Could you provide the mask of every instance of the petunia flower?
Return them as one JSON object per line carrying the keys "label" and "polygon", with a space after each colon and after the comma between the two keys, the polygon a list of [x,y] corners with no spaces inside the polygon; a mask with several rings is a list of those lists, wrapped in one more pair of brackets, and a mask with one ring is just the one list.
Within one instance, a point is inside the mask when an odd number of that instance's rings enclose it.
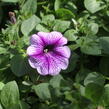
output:
{"label": "petunia flower", "polygon": [[33,34],[30,39],[30,44],[31,44],[27,49],[27,54],[29,57],[29,63],[32,68],[37,69],[38,73],[41,75],[58,75],[62,68],[63,70],[67,69],[69,63],[70,53],[71,55],[70,49],[66,46],[67,42],[67,40],[64,36],[63,38],[63,35],[59,32],[54,31],[49,33],[43,32],[38,32],[37,34]]}

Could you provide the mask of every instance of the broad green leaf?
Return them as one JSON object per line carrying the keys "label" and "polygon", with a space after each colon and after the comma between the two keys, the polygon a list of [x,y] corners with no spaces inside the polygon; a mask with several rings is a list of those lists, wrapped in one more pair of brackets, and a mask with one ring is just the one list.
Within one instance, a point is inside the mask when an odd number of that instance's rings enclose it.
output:
{"label": "broad green leaf", "polygon": [[42,83],[38,85],[34,85],[32,88],[36,91],[35,92],[39,97],[40,99],[45,100],[52,98],[51,97],[50,91],[49,88],[49,84],[47,83]]}
{"label": "broad green leaf", "polygon": [[26,103],[22,101],[19,101],[18,104],[16,104],[8,108],[9,109],[30,109],[29,105]]}
{"label": "broad green leaf", "polygon": [[25,57],[21,55],[15,55],[11,60],[11,69],[14,74],[19,77],[20,76],[22,76],[31,72],[32,69],[31,68],[29,65],[27,58],[28,57]]}
{"label": "broad green leaf", "polygon": [[3,2],[15,3],[19,2],[19,0],[0,0]]}
{"label": "broad green leaf", "polygon": [[89,73],[86,78],[85,77],[84,84],[85,86],[89,84],[90,83],[94,83],[99,85],[103,85],[105,81],[104,77],[100,74],[95,72],[91,72],[93,73]]}
{"label": "broad green leaf", "polygon": [[14,81],[10,81],[12,82],[8,82],[3,88],[1,92],[1,97],[0,97],[2,105],[7,109],[12,106],[19,103],[19,90],[16,82]]}
{"label": "broad green leaf", "polygon": [[70,41],[74,41],[78,38],[77,33],[74,29],[72,29],[67,31],[64,33],[64,36]]}
{"label": "broad green leaf", "polygon": [[0,103],[0,109],[3,109],[1,105]]}
{"label": "broad green leaf", "polygon": [[56,17],[52,14],[47,15],[42,17],[42,22],[40,22],[46,25],[50,25],[54,22],[55,18]]}
{"label": "broad green leaf", "polygon": [[[98,39],[96,39],[86,38],[88,37],[84,38],[81,44],[79,43],[81,42],[78,43],[77,41],[77,43],[81,45],[80,46],[82,52],[89,55],[100,55],[101,53],[101,47]],[[80,40],[81,40],[81,39],[80,38]]]}
{"label": "broad green leaf", "polygon": [[30,109],[30,108],[29,104],[25,103],[27,102],[21,101],[20,102],[20,109]]}
{"label": "broad green leaf", "polygon": [[7,67],[9,63],[9,56],[7,55],[0,55],[0,69],[2,69],[7,68]]}
{"label": "broad green leaf", "polygon": [[104,88],[101,86],[97,84],[93,83],[90,83],[86,85],[85,90],[85,96],[91,100],[92,101],[96,103],[99,103],[101,98],[103,94]]}
{"label": "broad green leaf", "polygon": [[70,27],[70,22],[68,21],[56,20],[55,21],[54,25],[53,30],[61,32],[63,32]]}
{"label": "broad green leaf", "polygon": [[47,28],[40,24],[39,24],[36,26],[36,30],[40,32],[40,31],[45,32],[50,32]]}
{"label": "broad green leaf", "polygon": [[84,4],[87,10],[91,12],[92,13],[94,13],[100,10],[101,9],[100,6],[100,2],[97,0],[84,0]]}
{"label": "broad green leaf", "polygon": [[83,68],[85,67],[81,68],[79,72],[77,74],[75,78],[76,82],[79,83],[84,83],[84,80],[89,73],[92,71],[87,68]]}
{"label": "broad green leaf", "polygon": [[104,94],[102,100],[103,98],[103,104],[104,102],[105,106],[109,106],[109,84],[106,84],[104,87]]}
{"label": "broad green leaf", "polygon": [[68,2],[68,0],[67,0],[55,0],[54,7],[55,11],[62,7],[64,7],[62,6]]}
{"label": "broad green leaf", "polygon": [[102,52],[106,54],[109,54],[109,37],[101,37],[100,40],[100,44],[102,48]]}
{"label": "broad green leaf", "polygon": [[98,31],[99,27],[97,23],[91,23],[87,26],[89,26],[91,34],[95,35],[96,33],[97,35]]}
{"label": "broad green leaf", "polygon": [[80,84],[80,89],[79,89],[82,96],[85,96],[85,87],[81,85]]}
{"label": "broad green leaf", "polygon": [[61,80],[63,80],[63,77],[61,75],[57,75],[53,77],[52,77],[50,81],[50,85],[54,88],[59,88],[61,83]]}
{"label": "broad green leaf", "polygon": [[0,91],[1,91],[5,84],[2,82],[0,82]]}
{"label": "broad green leaf", "polygon": [[21,10],[21,12],[27,15],[28,14],[32,14],[36,13],[37,9],[37,0],[27,0],[25,4],[23,6]]}
{"label": "broad green leaf", "polygon": [[54,7],[55,11],[59,9],[61,4],[61,0],[55,0],[55,2]]}
{"label": "broad green leaf", "polygon": [[6,54],[7,52],[6,48],[0,47],[0,54]]}
{"label": "broad green leaf", "polygon": [[40,23],[40,19],[36,16],[34,15],[32,16],[28,19],[23,21],[21,26],[21,30],[23,34],[27,36],[35,27],[36,25]]}
{"label": "broad green leaf", "polygon": [[76,16],[72,13],[73,12],[69,10],[64,8],[61,8],[57,10],[56,13],[57,17],[61,18],[65,20],[74,18]]}

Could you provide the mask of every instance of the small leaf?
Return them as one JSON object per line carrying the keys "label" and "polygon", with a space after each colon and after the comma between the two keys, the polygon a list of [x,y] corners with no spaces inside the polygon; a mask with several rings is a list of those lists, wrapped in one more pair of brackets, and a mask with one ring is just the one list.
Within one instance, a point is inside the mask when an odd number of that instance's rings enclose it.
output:
{"label": "small leaf", "polygon": [[70,22],[68,21],[56,20],[55,21],[54,25],[53,30],[61,32],[63,32],[67,29],[69,28],[70,24]]}
{"label": "small leaf", "polygon": [[55,0],[55,2],[54,7],[55,11],[59,9],[61,4],[61,0]]}
{"label": "small leaf", "polygon": [[40,19],[36,16],[34,15],[32,16],[28,19],[23,21],[21,26],[21,30],[23,34],[27,36],[35,27],[36,25],[40,23]]}
{"label": "small leaf", "polygon": [[0,109],[3,109],[1,105],[0,103]]}
{"label": "small leaf", "polygon": [[104,88],[104,94],[102,100],[103,98],[103,104],[104,102],[105,106],[109,106],[109,84],[106,84]]}
{"label": "small leaf", "polygon": [[87,10],[91,12],[92,13],[94,13],[100,10],[101,9],[100,6],[100,2],[97,0],[85,0],[84,3],[85,6]]}
{"label": "small leaf", "polygon": [[40,31],[45,32],[49,32],[49,30],[47,28],[40,24],[39,23],[36,27],[36,30],[40,32]]}
{"label": "small leaf", "polygon": [[12,82],[8,82],[3,88],[1,92],[1,97],[0,97],[2,105],[7,109],[12,106],[18,103],[19,103],[19,90],[16,82],[14,81],[10,81]]}
{"label": "small leaf", "polygon": [[16,3],[20,0],[0,0],[3,2],[15,3]]}
{"label": "small leaf", "polygon": [[50,25],[54,22],[55,18],[56,17],[52,14],[47,15],[42,17],[42,22],[40,22],[46,25]]}
{"label": "small leaf", "polygon": [[85,86],[89,84],[90,83],[95,83],[99,85],[103,85],[105,81],[105,80],[102,75],[98,74],[100,73],[93,72],[91,73],[89,73],[86,78],[85,77],[84,84]]}
{"label": "small leaf", "polygon": [[64,33],[64,36],[70,41],[75,41],[78,37],[76,34],[78,33],[74,30],[72,29],[69,30]]}
{"label": "small leaf", "polygon": [[91,31],[91,32],[93,35],[97,34],[98,30],[99,29],[98,24],[94,23],[91,23],[88,25]]}
{"label": "small leaf", "polygon": [[49,88],[49,84],[47,83],[42,83],[38,85],[34,85],[32,88],[36,91],[35,92],[39,97],[40,99],[45,100],[52,98],[51,97],[50,91]]}
{"label": "small leaf", "polygon": [[1,91],[5,84],[2,82],[0,82],[0,91]]}
{"label": "small leaf", "polygon": [[63,8],[61,8],[57,10],[56,13],[57,17],[61,18],[65,20],[74,18],[75,16],[70,10]]}
{"label": "small leaf", "polygon": [[[91,55],[100,55],[101,53],[101,47],[98,39],[93,39],[86,37],[84,37],[82,43],[80,44],[81,50],[83,53]],[[81,39],[80,38],[80,40],[81,40]]]}
{"label": "small leaf", "polygon": [[59,88],[61,83],[61,80],[63,80],[63,77],[61,75],[57,75],[53,77],[52,77],[50,81],[50,85],[54,88]]}
{"label": "small leaf", "polygon": [[103,53],[108,54],[109,54],[109,37],[101,37],[100,39],[100,43],[102,50]]}
{"label": "small leaf", "polygon": [[21,12],[27,14],[31,14],[32,15],[33,13],[34,15],[37,9],[37,0],[27,0],[25,4],[23,6],[21,10]]}
{"label": "small leaf", "polygon": [[0,47],[0,54],[6,54],[7,53],[7,49],[2,47]]}

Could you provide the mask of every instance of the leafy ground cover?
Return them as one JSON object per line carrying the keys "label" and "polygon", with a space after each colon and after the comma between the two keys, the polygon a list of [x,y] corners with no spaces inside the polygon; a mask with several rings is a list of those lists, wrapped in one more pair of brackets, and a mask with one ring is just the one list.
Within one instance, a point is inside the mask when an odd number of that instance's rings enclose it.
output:
{"label": "leafy ground cover", "polygon": [[[109,109],[109,0],[1,0],[0,3],[0,109],[62,109]],[[37,73],[37,70],[31,68],[28,62],[28,57],[26,53],[27,48],[30,44],[29,41],[31,35],[41,31],[46,32],[57,31],[62,33],[68,40],[67,46],[69,46],[71,50],[71,56],[69,60],[70,61],[67,70],[61,71],[59,75],[53,76],[42,76]]]}

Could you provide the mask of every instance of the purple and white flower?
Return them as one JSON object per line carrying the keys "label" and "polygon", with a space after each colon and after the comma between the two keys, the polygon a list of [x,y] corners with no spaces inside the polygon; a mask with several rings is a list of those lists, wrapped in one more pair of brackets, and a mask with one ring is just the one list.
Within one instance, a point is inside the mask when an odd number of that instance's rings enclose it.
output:
{"label": "purple and white flower", "polygon": [[63,38],[63,35],[59,32],[54,31],[49,33],[43,32],[38,32],[37,34],[33,34],[30,39],[30,44],[31,44],[27,49],[27,54],[29,57],[29,63],[31,67],[37,69],[38,73],[41,75],[58,75],[62,68],[63,70],[67,69],[69,63],[69,59],[71,54],[70,49],[66,46],[67,42],[67,40],[64,36]]}

